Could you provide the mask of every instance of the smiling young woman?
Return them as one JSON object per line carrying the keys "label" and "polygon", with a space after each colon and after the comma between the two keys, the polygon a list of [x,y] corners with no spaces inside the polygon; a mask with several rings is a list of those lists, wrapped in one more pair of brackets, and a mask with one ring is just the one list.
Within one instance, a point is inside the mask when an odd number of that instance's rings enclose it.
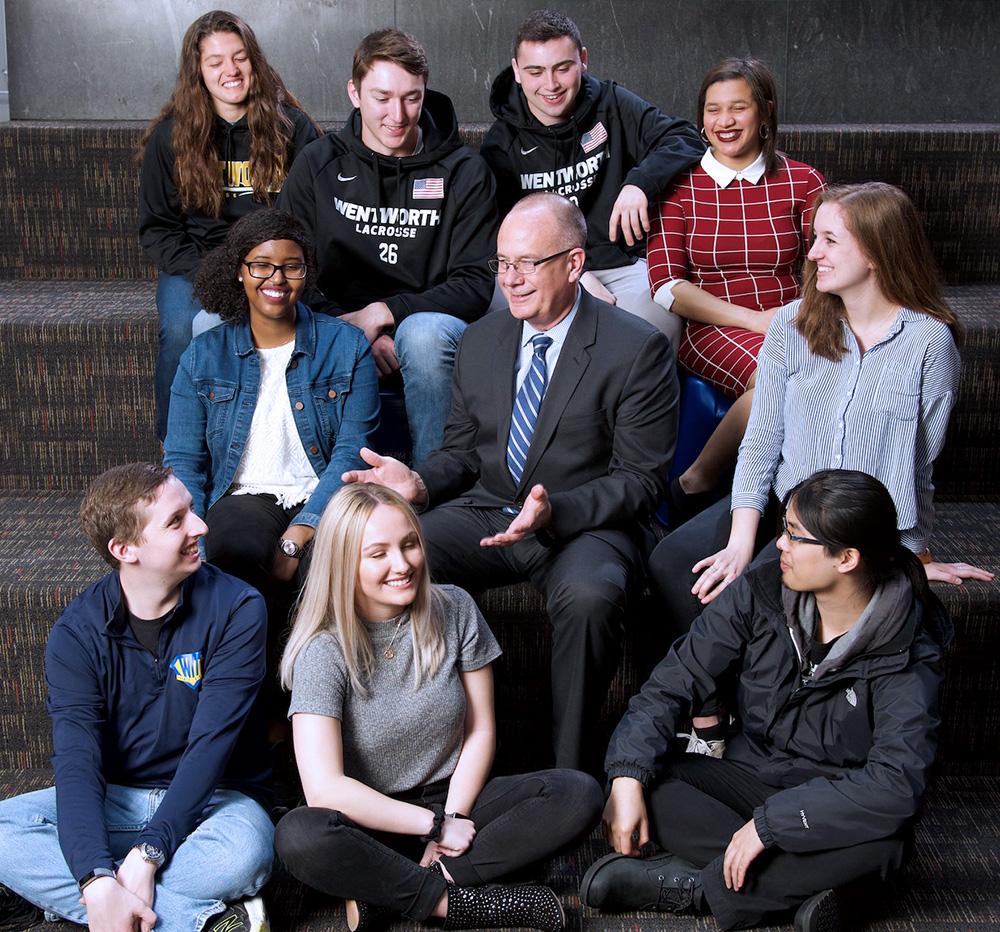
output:
{"label": "smiling young woman", "polygon": [[175,379],[163,460],[191,492],[195,512],[209,524],[204,547],[208,561],[254,585],[268,600],[272,646],[285,627],[289,605],[304,575],[302,561],[324,508],[341,484],[341,474],[360,465],[359,450],[368,444],[379,419],[377,380],[369,346],[360,331],[332,316],[314,314],[300,299],[316,273],[310,237],[299,223],[282,211],[267,207],[235,222],[222,245],[205,257],[194,290],[204,307],[220,315],[225,324],[195,338],[182,355]]}
{"label": "smiling young woman", "polygon": [[316,535],[311,566],[281,666],[282,682],[289,689],[297,764],[307,805],[288,813],[277,826],[276,847],[289,871],[301,881],[330,895],[346,898],[348,923],[351,930],[380,928],[398,914],[417,920],[444,918],[444,929],[514,927],[556,930],[563,928],[563,911],[554,892],[543,886],[497,886],[491,882],[534,864],[587,833],[597,820],[602,794],[593,778],[570,769],[489,779],[496,744],[491,663],[501,651],[470,595],[455,586],[432,586],[419,521],[409,505],[388,487],[361,483],[343,487],[325,511]]}
{"label": "smiling young woman", "polygon": [[230,224],[249,212],[269,204],[282,186],[287,170],[301,149],[321,133],[267,61],[249,24],[234,14],[216,9],[194,20],[183,38],[177,79],[169,100],[145,131],[137,153],[141,164],[139,204],[140,241],[145,253],[158,269],[157,306],[160,318],[160,342],[154,378],[157,408],[157,434],[165,438],[171,385],[181,352],[192,339],[192,324],[201,307],[193,292],[193,280],[199,261],[222,241]]}

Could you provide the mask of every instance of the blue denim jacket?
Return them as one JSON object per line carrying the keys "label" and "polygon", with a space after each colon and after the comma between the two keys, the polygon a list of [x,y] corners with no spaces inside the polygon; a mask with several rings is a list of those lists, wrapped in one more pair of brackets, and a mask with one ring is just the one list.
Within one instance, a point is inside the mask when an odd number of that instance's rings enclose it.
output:
{"label": "blue denim jacket", "polygon": [[[294,421],[306,454],[320,481],[292,523],[316,527],[329,498],[340,488],[343,471],[366,467],[359,455],[378,425],[379,407],[377,373],[367,340],[361,331],[335,317],[316,315],[301,303],[297,304],[296,343],[285,375]],[[231,486],[244,452],[258,396],[260,366],[248,320],[221,325],[195,338],[184,352],[172,386],[164,459],[192,495],[194,511],[201,517]]]}

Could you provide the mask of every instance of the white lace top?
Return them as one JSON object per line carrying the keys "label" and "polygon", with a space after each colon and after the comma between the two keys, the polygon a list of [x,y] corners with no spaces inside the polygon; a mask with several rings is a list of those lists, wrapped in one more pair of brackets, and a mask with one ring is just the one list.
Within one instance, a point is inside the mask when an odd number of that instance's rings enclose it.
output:
{"label": "white lace top", "polygon": [[273,494],[284,509],[306,501],[318,484],[318,477],[306,454],[294,422],[286,382],[286,370],[295,346],[294,340],[281,346],[257,350],[261,372],[258,396],[246,445],[232,485],[232,494]]}

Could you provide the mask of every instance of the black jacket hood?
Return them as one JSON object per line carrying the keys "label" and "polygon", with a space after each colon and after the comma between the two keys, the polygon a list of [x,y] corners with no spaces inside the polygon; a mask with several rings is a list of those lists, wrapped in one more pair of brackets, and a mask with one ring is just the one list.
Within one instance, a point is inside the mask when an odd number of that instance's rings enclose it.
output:
{"label": "black jacket hood", "polygon": [[491,88],[490,103],[491,111],[496,118],[506,121],[519,130],[525,130],[537,133],[547,133],[557,139],[580,134],[579,127],[593,117],[602,89],[602,83],[588,73],[584,72],[573,112],[566,121],[550,126],[543,124],[532,114],[520,85],[515,79],[512,67],[508,66],[496,77]]}

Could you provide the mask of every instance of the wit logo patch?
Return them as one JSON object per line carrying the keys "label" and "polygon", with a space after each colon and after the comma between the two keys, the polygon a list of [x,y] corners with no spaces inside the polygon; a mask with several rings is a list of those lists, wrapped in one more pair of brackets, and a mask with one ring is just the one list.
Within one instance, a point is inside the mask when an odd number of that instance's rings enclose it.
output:
{"label": "wit logo patch", "polygon": [[175,673],[177,680],[193,690],[197,690],[202,678],[202,656],[200,651],[175,655],[169,666]]}
{"label": "wit logo patch", "polygon": [[846,698],[849,704],[853,707],[857,707],[857,696],[855,691],[852,687],[848,687],[845,693]]}

